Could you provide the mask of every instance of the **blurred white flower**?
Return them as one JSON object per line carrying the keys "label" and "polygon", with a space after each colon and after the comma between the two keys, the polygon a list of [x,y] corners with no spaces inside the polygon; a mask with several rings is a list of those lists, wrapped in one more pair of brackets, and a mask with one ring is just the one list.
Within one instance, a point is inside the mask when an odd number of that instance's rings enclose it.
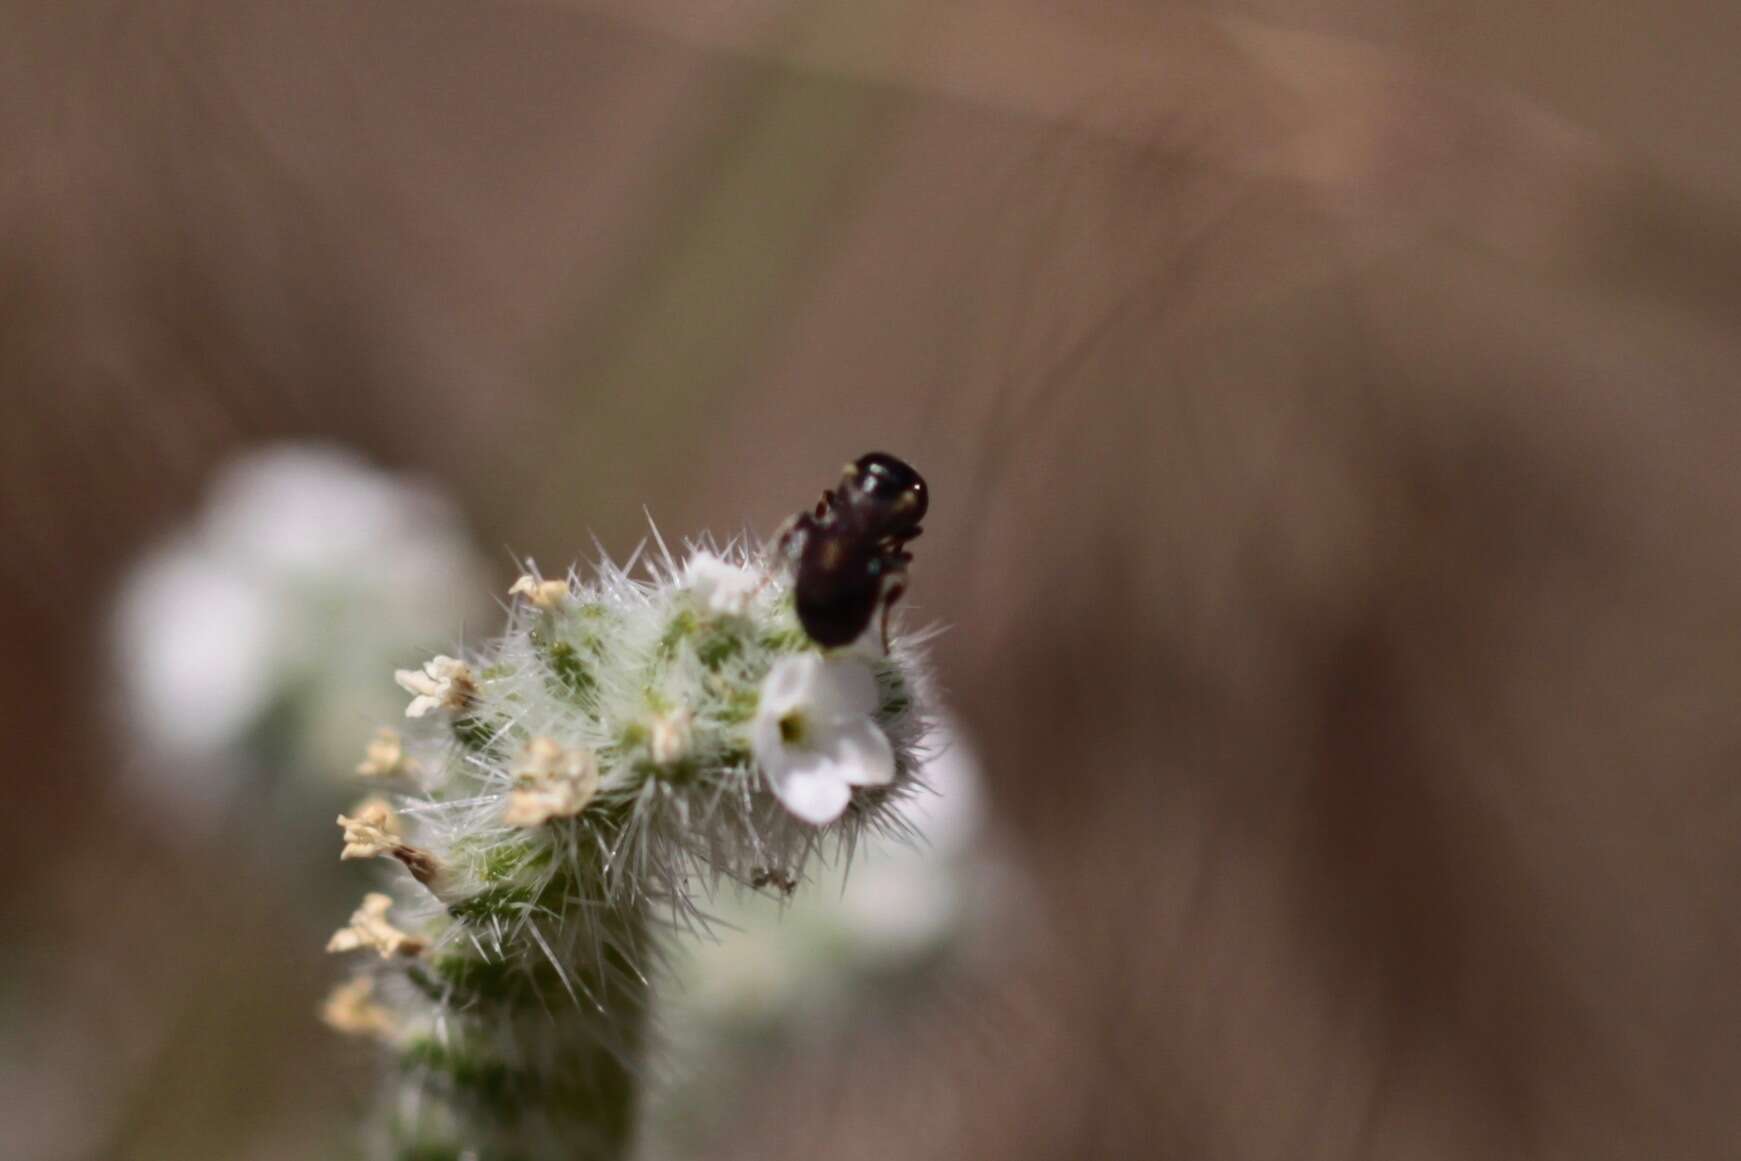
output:
{"label": "blurred white flower", "polygon": [[682,582],[695,596],[699,603],[710,612],[719,615],[741,616],[747,612],[755,596],[763,587],[763,579],[750,569],[727,562],[712,552],[698,551],[691,555],[684,567]]}
{"label": "blurred white flower", "polygon": [[146,562],[129,580],[122,601],[120,629],[125,681],[135,712],[148,736],[175,752],[205,752],[222,746],[239,736],[260,713],[279,677],[261,662],[275,651],[277,634],[272,598],[253,578],[241,572],[213,567],[191,545],[181,544]]}
{"label": "blurred white flower", "polygon": [[434,709],[461,710],[467,707],[476,697],[476,686],[470,667],[463,661],[443,655],[439,655],[424,664],[421,670],[396,670],[393,679],[404,690],[415,695],[404,711],[406,718],[421,718]]}
{"label": "blurred white flower", "polygon": [[853,786],[886,785],[895,775],[894,751],[888,738],[871,718],[879,705],[875,678],[863,661],[852,657],[830,658],[809,653],[783,658],[771,668],[762,684],[752,731],[752,751],[774,794],[791,814],[814,825],[824,825],[839,817],[850,802]]}
{"label": "blurred white flower", "polygon": [[119,685],[135,736],[145,742],[140,770],[155,777],[155,789],[175,792],[179,806],[215,811],[248,768],[312,772],[339,780],[355,766],[355,748],[370,724],[393,712],[394,690],[382,675],[465,621],[485,583],[482,568],[455,508],[428,486],[372,469],[355,455],[334,447],[291,444],[241,456],[217,476],[202,512],[137,564],[119,592],[115,630]]}

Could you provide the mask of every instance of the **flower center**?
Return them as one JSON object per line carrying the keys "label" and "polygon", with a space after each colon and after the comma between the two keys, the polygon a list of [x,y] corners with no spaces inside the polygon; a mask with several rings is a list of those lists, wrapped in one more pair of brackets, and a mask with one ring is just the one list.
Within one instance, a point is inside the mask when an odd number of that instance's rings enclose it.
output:
{"label": "flower center", "polygon": [[809,730],[805,717],[801,712],[794,710],[782,716],[779,720],[779,729],[782,742],[787,745],[796,746],[803,745]]}

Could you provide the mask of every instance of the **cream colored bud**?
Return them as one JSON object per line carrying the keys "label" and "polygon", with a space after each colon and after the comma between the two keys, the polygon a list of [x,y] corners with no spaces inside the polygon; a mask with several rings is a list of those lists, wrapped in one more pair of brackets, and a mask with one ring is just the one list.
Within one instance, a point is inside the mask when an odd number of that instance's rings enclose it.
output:
{"label": "cream colored bud", "polygon": [[551,738],[539,736],[529,742],[513,772],[519,784],[511,791],[502,820],[509,825],[527,827],[541,826],[553,818],[574,816],[584,809],[598,791],[599,775],[595,755],[585,748],[565,748]]}
{"label": "cream colored bud", "polygon": [[657,715],[652,723],[650,733],[650,753],[655,764],[667,766],[678,762],[689,753],[692,739],[692,715],[687,708]]}
{"label": "cream colored bud", "polygon": [[374,1037],[386,1040],[394,1037],[398,1030],[398,1023],[390,1012],[374,998],[374,980],[367,976],[360,976],[336,986],[323,1003],[320,1017],[328,1026],[345,1035]]}
{"label": "cream colored bud", "polygon": [[355,769],[360,777],[376,780],[415,779],[421,774],[421,768],[417,762],[404,752],[402,737],[391,728],[381,727],[367,745],[364,758]]}
{"label": "cream colored bud", "polygon": [[530,603],[540,610],[549,611],[559,607],[570,598],[570,587],[566,580],[540,580],[531,575],[522,575],[509,590],[510,595],[525,597]]}
{"label": "cream colored bud", "polygon": [[341,853],[341,860],[371,858],[394,853],[402,844],[399,823],[391,808],[385,800],[377,797],[364,800],[353,808],[354,815],[338,815],[337,823],[343,830],[344,847]]}
{"label": "cream colored bud", "polygon": [[376,950],[382,958],[390,958],[395,955],[414,956],[421,953],[427,945],[422,939],[408,935],[394,926],[386,917],[393,902],[385,893],[372,892],[365,896],[361,907],[352,914],[348,926],[335,932],[326,946],[327,952],[343,952],[365,948]]}
{"label": "cream colored bud", "polygon": [[414,695],[405,712],[408,718],[421,718],[434,709],[463,710],[471,705],[478,693],[471,668],[463,661],[442,654],[425,663],[421,670],[396,670],[394,678],[401,688]]}

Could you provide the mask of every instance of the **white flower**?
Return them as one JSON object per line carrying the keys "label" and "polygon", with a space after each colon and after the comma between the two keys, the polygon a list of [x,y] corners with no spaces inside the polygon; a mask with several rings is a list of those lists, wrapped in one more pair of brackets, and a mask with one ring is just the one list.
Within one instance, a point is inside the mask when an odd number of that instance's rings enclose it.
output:
{"label": "white flower", "polygon": [[570,588],[567,580],[540,580],[528,573],[519,577],[509,591],[510,596],[523,596],[539,610],[548,612],[562,605],[570,597]]}
{"label": "white flower", "polygon": [[537,827],[554,818],[576,816],[597,794],[600,772],[594,754],[585,748],[565,748],[549,737],[537,736],[529,742],[520,762],[512,772],[521,784],[511,791],[503,822],[510,826]]}
{"label": "white flower", "polygon": [[344,952],[367,947],[375,950],[385,959],[397,955],[415,956],[425,948],[425,942],[398,929],[386,917],[392,903],[390,896],[379,892],[371,892],[365,896],[361,907],[353,913],[347,926],[335,932],[326,946],[327,952]]}
{"label": "white flower", "polygon": [[850,801],[853,786],[887,785],[895,777],[895,756],[889,739],[871,718],[879,703],[875,679],[863,662],[852,657],[828,658],[808,653],[781,659],[770,670],[762,684],[752,732],[752,751],[774,794],[792,815],[819,827],[840,817]]}
{"label": "white flower", "polygon": [[476,687],[470,668],[465,662],[443,655],[438,655],[424,665],[422,670],[397,670],[394,675],[396,683],[406,691],[415,695],[405,710],[407,718],[421,718],[433,709],[442,708],[453,710],[465,709],[476,698]]}
{"label": "white flower", "polygon": [[241,791],[240,773],[256,768],[312,791],[318,782],[353,769],[357,723],[396,715],[405,702],[380,677],[384,664],[474,619],[486,578],[457,509],[424,482],[377,471],[352,453],[324,445],[290,444],[249,450],[217,473],[200,512],[143,556],[119,590],[114,623],[119,704],[146,760],[128,765],[182,824],[220,825],[230,795]]}
{"label": "white flower", "polygon": [[708,611],[717,615],[741,616],[747,613],[754,598],[763,585],[763,579],[752,570],[732,564],[709,552],[697,551],[691,555],[684,568],[682,583]]}

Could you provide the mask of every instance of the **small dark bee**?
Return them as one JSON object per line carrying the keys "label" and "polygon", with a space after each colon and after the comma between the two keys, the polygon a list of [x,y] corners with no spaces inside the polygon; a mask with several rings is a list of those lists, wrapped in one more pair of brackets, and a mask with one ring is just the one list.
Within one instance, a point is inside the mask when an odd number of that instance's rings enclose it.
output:
{"label": "small dark bee", "polygon": [[808,636],[823,647],[846,646],[860,637],[880,608],[883,645],[887,651],[889,610],[905,591],[906,565],[912,560],[904,545],[921,534],[920,523],[928,509],[928,492],[923,478],[902,460],[881,452],[865,454],[846,467],[838,487],[825,492],[813,511],[794,516],[781,535],[778,550],[793,564],[795,604],[799,620]]}

